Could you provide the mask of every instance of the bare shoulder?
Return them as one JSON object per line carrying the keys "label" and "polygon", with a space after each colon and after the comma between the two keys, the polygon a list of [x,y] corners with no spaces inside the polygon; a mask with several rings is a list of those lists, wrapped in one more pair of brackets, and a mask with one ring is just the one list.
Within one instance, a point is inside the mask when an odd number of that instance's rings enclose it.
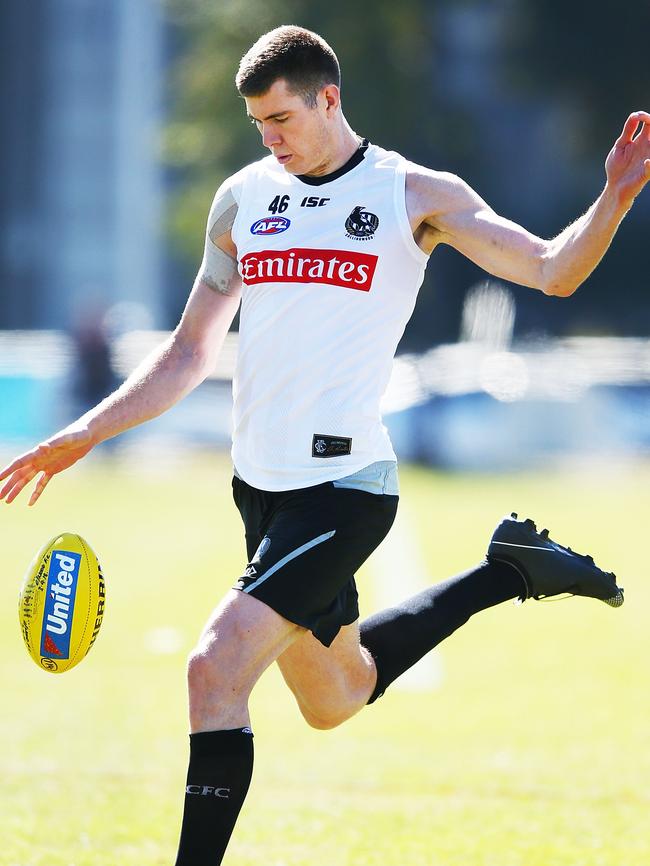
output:
{"label": "bare shoulder", "polygon": [[237,249],[232,236],[232,231],[239,208],[243,178],[243,169],[223,181],[215,193],[208,217],[205,236],[204,254],[197,278],[199,282],[224,295],[239,295],[241,287],[237,269]]}
{"label": "bare shoulder", "polygon": [[478,197],[463,179],[452,173],[429,168],[413,163],[409,163],[406,179],[406,198],[409,217],[420,221],[467,205],[471,201],[475,201]]}
{"label": "bare shoulder", "polygon": [[445,229],[445,216],[471,205],[472,200],[479,199],[466,182],[453,173],[432,169],[413,163],[409,163],[406,176],[406,206],[410,224],[415,240],[423,251],[429,254],[440,243],[447,241]]}
{"label": "bare shoulder", "polygon": [[210,210],[207,227],[208,236],[214,244],[231,252],[232,245],[231,230],[238,211],[242,180],[242,170],[224,180],[216,191]]}

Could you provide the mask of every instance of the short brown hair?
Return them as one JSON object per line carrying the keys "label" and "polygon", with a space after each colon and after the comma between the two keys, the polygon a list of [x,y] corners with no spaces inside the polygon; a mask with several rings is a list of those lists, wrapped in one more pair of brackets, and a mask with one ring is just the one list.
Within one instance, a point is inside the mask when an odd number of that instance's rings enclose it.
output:
{"label": "short brown hair", "polygon": [[308,106],[315,106],[317,93],[328,84],[340,85],[340,67],[335,53],[323,38],[313,32],[298,26],[284,25],[262,35],[242,58],[235,80],[240,96],[260,96],[267,92],[277,79],[285,79],[291,93],[300,95]]}

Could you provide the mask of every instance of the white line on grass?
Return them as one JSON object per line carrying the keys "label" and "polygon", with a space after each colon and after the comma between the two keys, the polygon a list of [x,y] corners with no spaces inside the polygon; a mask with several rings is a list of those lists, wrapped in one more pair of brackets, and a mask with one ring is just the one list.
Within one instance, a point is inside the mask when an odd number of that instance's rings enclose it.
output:
{"label": "white line on grass", "polygon": [[[422,555],[417,535],[412,531],[408,504],[401,499],[396,520],[391,530],[368,564],[373,578],[374,595],[380,609],[392,606],[430,586],[432,581]],[[439,651],[434,649],[397,680],[392,688],[410,691],[426,691],[441,687],[444,677],[443,663]]]}
{"label": "white line on grass", "polygon": [[147,651],[155,655],[173,655],[180,651],[184,642],[183,636],[180,630],[173,626],[158,626],[147,631],[144,635],[144,644]]}

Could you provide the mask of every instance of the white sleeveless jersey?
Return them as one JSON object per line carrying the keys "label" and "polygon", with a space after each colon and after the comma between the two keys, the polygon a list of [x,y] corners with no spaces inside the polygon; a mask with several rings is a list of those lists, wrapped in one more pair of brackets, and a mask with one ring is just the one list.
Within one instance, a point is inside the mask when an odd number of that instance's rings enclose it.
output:
{"label": "white sleeveless jersey", "polygon": [[396,459],[387,432],[381,421],[379,404],[390,377],[394,352],[413,309],[428,257],[413,240],[405,205],[406,159],[370,144],[362,161],[334,179],[314,185],[289,174],[271,155],[239,171],[233,191],[239,207],[232,230],[242,282],[238,359],[233,384],[233,461],[239,475],[251,486],[270,491],[303,488],[342,478],[376,461]]}

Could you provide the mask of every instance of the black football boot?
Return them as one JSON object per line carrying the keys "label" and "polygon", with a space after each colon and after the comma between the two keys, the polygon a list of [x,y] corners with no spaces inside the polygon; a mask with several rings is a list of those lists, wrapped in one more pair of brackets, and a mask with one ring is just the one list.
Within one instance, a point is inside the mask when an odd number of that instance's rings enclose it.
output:
{"label": "black football boot", "polygon": [[564,593],[596,598],[613,607],[620,607],[624,601],[624,590],[617,586],[615,574],[598,569],[591,556],[579,554],[551,540],[547,528],[538,533],[534,522],[529,518],[522,521],[517,519],[517,514],[513,513],[510,517],[505,517],[496,528],[489,546],[487,556],[488,560],[506,561],[517,569],[525,582],[526,594],[521,596],[521,602],[531,597],[537,600]]}

